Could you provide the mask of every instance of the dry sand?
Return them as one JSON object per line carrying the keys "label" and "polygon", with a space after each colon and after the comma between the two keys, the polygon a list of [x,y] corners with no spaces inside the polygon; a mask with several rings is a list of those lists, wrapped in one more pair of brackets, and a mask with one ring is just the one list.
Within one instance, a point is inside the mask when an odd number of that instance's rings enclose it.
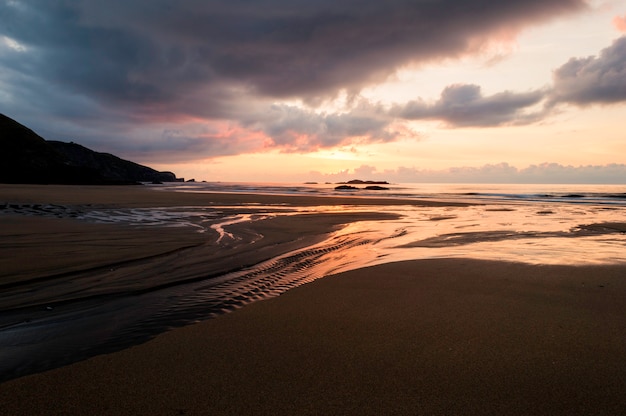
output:
{"label": "dry sand", "polygon": [[[310,283],[271,300],[254,303],[238,311],[160,335],[151,341],[113,354],[104,355],[44,373],[28,376],[0,384],[0,415],[138,415],[322,415],[417,415],[485,414],[502,415],[620,415],[626,407],[626,269],[622,266],[535,266],[507,263],[455,259],[402,262],[356,270]],[[78,196],[49,193],[61,203],[76,203]],[[105,203],[102,191],[90,196],[94,204],[99,197]],[[133,204],[153,204],[135,197]],[[166,238],[163,249],[171,249]]]}

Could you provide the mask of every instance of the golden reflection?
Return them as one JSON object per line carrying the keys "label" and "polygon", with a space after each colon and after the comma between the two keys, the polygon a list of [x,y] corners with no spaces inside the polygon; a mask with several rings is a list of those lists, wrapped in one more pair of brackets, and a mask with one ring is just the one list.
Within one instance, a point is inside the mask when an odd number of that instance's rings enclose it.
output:
{"label": "golden reflection", "polygon": [[[626,223],[623,209],[606,209],[596,206],[549,205],[549,209],[542,205],[512,205],[453,207],[390,206],[383,209],[403,216],[398,220],[352,223],[339,233],[367,235],[378,243],[359,247],[364,261],[368,264],[414,259],[463,257],[467,258],[521,262],[537,264],[567,264],[572,265],[622,263],[626,261]],[[365,254],[372,250],[375,254]]]}

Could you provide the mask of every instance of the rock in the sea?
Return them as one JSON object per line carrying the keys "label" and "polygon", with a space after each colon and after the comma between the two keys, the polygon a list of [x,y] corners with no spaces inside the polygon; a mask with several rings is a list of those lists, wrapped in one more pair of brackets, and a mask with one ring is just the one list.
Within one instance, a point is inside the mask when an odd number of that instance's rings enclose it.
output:
{"label": "rock in the sea", "polygon": [[345,183],[350,184],[360,184],[377,185],[381,185],[388,184],[388,182],[386,181],[378,181],[366,180],[354,179],[356,180],[351,180]]}
{"label": "rock in the sea", "polygon": [[341,185],[334,188],[336,190],[358,190],[359,188],[353,186],[347,185]]}

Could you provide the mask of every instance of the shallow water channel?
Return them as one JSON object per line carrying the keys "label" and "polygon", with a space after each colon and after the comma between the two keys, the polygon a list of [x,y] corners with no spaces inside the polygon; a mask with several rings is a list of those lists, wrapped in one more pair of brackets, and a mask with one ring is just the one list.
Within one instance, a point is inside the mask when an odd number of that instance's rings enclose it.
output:
{"label": "shallow water channel", "polygon": [[[187,227],[190,232],[215,231],[219,245],[241,238],[233,232],[232,225],[245,221],[311,212],[320,213],[383,211],[400,215],[397,219],[354,222],[327,236],[325,240],[309,246],[289,251],[239,270],[204,279],[198,279],[126,296],[83,298],[53,306],[11,310],[0,314],[0,381],[68,364],[102,353],[115,351],[147,340],[164,331],[223,314],[255,301],[279,295],[290,289],[319,278],[343,271],[392,261],[459,257],[544,264],[602,264],[626,262],[626,236],[621,222],[626,218],[624,208],[599,205],[508,203],[447,207],[426,207],[414,205],[285,208],[276,206],[253,207],[254,214],[222,215],[219,207],[201,208],[197,207],[99,210],[74,209],[71,216],[81,221],[125,224],[130,227]],[[257,240],[247,235],[250,245]],[[68,212],[67,208],[60,207],[57,211]]]}

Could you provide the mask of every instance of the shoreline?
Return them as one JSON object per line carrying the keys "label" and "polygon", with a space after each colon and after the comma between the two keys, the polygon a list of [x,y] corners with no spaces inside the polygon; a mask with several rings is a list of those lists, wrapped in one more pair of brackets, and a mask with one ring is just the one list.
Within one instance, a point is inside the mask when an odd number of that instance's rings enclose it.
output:
{"label": "shoreline", "polygon": [[[210,227],[222,221],[211,216],[193,224],[203,226],[205,233],[194,233],[191,228],[134,227],[123,224],[99,224],[67,218],[2,214],[0,220],[3,280],[4,289],[23,289],[3,298],[3,309],[29,301],[38,304],[21,317],[36,322],[77,322],[74,337],[58,339],[53,346],[60,351],[89,337],[86,324],[75,317],[95,313],[94,304],[69,316],[63,307],[44,307],[53,299],[71,301],[77,285],[84,285],[87,294],[103,297],[175,283],[186,277],[240,269],[228,291],[233,300],[245,293],[258,297],[214,306],[235,312],[164,332],[144,343],[47,371],[19,377],[0,383],[0,401],[8,414],[418,414],[615,414],[625,406],[626,368],[624,329],[626,325],[626,264],[562,266],[454,258],[395,261],[340,273],[329,263],[322,275],[289,281],[328,254],[364,256],[359,247],[374,247],[367,255],[382,256],[399,243],[379,246],[362,234],[357,221],[380,223],[398,216],[376,208],[387,204],[439,208],[468,206],[431,201],[375,199],[235,194],[183,194],[136,187],[0,186],[0,203],[31,204],[51,203],[71,207],[130,209],[146,207],[217,206],[225,217],[244,212],[233,225],[221,225],[224,231],[239,237],[218,242],[217,229]],[[132,296],[120,303],[122,315],[115,317],[109,307],[99,312],[112,328],[142,309],[150,320],[151,309]],[[591,233],[623,233],[624,223],[611,222],[585,225]],[[455,216],[436,214],[419,219],[421,227],[439,227]],[[198,305],[204,308],[203,291],[217,289],[201,281],[188,292],[200,296]],[[7,362],[12,352],[30,350],[19,343],[0,352]],[[316,214],[315,207],[330,202],[340,209]],[[282,211],[277,217],[266,216],[269,205]],[[182,297],[181,293],[164,291],[163,299]],[[346,224],[353,229],[347,234],[334,233]],[[45,326],[32,329],[45,339]],[[272,258],[267,266],[246,268]],[[354,205],[367,205],[363,211],[349,210]],[[493,239],[493,233],[483,232],[480,237]],[[280,254],[293,253],[281,261]]]}
{"label": "shoreline", "polygon": [[[318,197],[291,197],[286,205],[282,196],[270,195],[211,194],[191,194],[131,186],[9,185],[0,185],[0,202],[6,204],[0,213],[0,237],[7,243],[0,246],[3,254],[0,264],[0,289],[21,290],[13,300],[6,292],[0,311],[18,307],[29,302],[37,305],[46,303],[46,294],[37,285],[55,281],[55,291],[50,293],[57,303],[73,299],[63,294],[76,292],[74,285],[81,281],[90,286],[90,295],[108,295],[127,292],[139,292],[237,271],[288,252],[310,246],[323,240],[340,227],[353,222],[398,219],[397,215],[381,212],[298,212],[294,207],[302,206],[315,207],[331,199],[335,206],[349,202],[361,204],[361,199]],[[133,226],[122,223],[107,224],[77,219],[83,206],[91,210],[198,206],[218,210],[219,216],[201,220],[203,224],[191,224],[201,229],[185,227],[144,226],[141,220]],[[227,224],[229,234],[237,237],[224,242],[213,225],[227,218],[245,213],[251,219]],[[266,203],[284,210],[285,216],[263,218]],[[121,282],[119,288],[99,290],[93,281]],[[21,256],[36,256],[36,262],[23,263]],[[363,202],[374,206],[388,202],[373,199]],[[64,279],[69,281],[66,290],[61,286]],[[44,296],[38,302],[33,296]],[[410,201],[421,206],[420,201]]]}
{"label": "shoreline", "polygon": [[[53,306],[81,299],[79,290],[82,286],[91,297],[139,294],[240,271],[289,252],[308,247],[325,240],[334,230],[348,222],[397,218],[391,215],[357,213],[353,214],[298,214],[233,225],[229,230],[241,238],[229,244],[219,244],[214,236],[205,236],[189,230],[149,229],[134,228],[122,225],[78,223],[65,219],[10,216],[0,217],[0,238],[19,240],[19,248],[3,247],[2,273],[0,277],[0,289],[5,291],[0,312],[23,307]],[[20,256],[26,251],[37,255],[37,262],[24,265]],[[50,239],[62,239],[68,237],[62,244],[53,245]],[[53,274],[47,274],[49,268],[57,268]],[[300,224],[294,228],[294,221]],[[76,233],[85,237],[75,237]]]}
{"label": "shoreline", "polygon": [[[0,218],[0,252],[0,289],[3,293],[0,311],[1,350],[9,351],[4,364],[0,363],[0,381],[66,364],[146,340],[166,330],[227,312],[255,301],[277,295],[304,282],[320,277],[319,273],[301,274],[322,255],[360,244],[357,237],[342,241],[330,237],[347,223],[391,219],[399,216],[382,212],[300,212],[296,209],[280,206],[281,216],[266,215],[257,197],[245,196],[250,205],[241,205],[240,196],[210,195],[192,195],[162,192],[144,188],[108,187],[28,186],[23,188],[0,186],[0,200],[8,201]],[[179,206],[182,202],[208,208],[207,214],[182,227],[147,226],[140,220],[137,225],[97,223],[79,218],[92,209],[118,212],[129,207]],[[96,325],[90,331],[96,339],[102,336],[97,329],[111,319],[118,322],[103,341],[105,347],[86,344],[76,337],[85,325]],[[66,352],[57,351],[54,358],[46,358],[47,343],[62,342],[77,344]],[[121,338],[127,327],[137,328],[129,340]],[[267,203],[278,204],[282,197],[259,198]],[[30,345],[41,337],[59,340]],[[29,345],[28,353],[21,353],[15,345]],[[67,329],[54,324],[54,319],[64,321]],[[160,315],[159,323],[154,323],[150,313]],[[125,303],[133,297],[135,306]],[[314,206],[319,201],[306,199]],[[131,319],[119,314],[137,316]],[[36,358],[30,364],[29,354]],[[94,318],[85,319],[87,312]],[[218,228],[228,238],[219,235]]]}
{"label": "shoreline", "polygon": [[[373,206],[390,205],[447,206],[466,206],[478,204],[466,202],[358,196],[358,195],[333,196],[313,195],[284,195],[274,194],[211,192],[191,192],[175,191],[159,188],[140,185],[114,186],[52,185],[22,185],[0,184],[0,202],[43,203],[41,202],[72,205],[86,204],[95,205],[122,206],[131,208],[169,206],[186,206],[211,205],[215,199],[221,204],[234,205],[248,204],[252,198],[256,204],[278,204],[290,206],[347,205],[369,205]],[[322,202],[333,202],[330,204],[322,204]]]}

